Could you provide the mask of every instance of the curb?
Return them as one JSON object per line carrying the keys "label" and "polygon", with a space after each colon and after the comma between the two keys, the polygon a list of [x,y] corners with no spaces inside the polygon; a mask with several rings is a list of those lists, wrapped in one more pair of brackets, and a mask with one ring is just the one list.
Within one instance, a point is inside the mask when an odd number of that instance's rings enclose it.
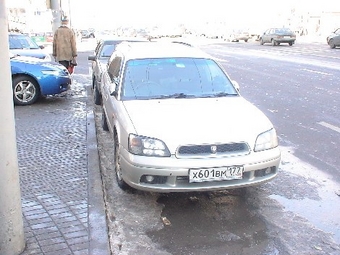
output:
{"label": "curb", "polygon": [[89,107],[93,106],[90,95],[92,94],[90,85],[86,87],[87,95],[87,136],[88,180],[88,208],[89,250],[89,255],[110,255],[111,253],[109,247],[108,229],[106,220],[106,216],[102,180],[100,170],[98,150],[97,145],[96,130],[93,109]]}

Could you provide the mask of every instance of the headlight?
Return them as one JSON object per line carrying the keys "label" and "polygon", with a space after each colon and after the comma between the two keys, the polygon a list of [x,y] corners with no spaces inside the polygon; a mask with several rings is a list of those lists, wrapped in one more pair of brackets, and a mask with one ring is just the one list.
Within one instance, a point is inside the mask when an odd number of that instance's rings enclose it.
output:
{"label": "headlight", "polygon": [[278,146],[278,140],[275,129],[274,128],[258,135],[258,136],[256,140],[255,145],[254,151],[256,152],[270,149],[274,148]]}
{"label": "headlight", "polygon": [[60,76],[63,74],[58,70],[42,70],[41,72],[46,75]]}
{"label": "headlight", "polygon": [[130,133],[129,138],[129,152],[136,155],[149,156],[165,157],[169,157],[170,153],[167,147],[163,141],[153,138],[146,137],[142,136],[138,136]]}

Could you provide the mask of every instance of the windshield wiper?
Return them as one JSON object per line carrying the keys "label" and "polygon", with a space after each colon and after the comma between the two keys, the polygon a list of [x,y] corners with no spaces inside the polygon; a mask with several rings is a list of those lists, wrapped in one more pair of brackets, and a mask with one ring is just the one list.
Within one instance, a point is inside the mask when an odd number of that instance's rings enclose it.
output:
{"label": "windshield wiper", "polygon": [[238,95],[235,93],[230,93],[224,92],[221,92],[211,95],[211,97],[220,97],[231,96]]}
{"label": "windshield wiper", "polygon": [[173,93],[175,94],[167,95],[161,95],[160,98],[181,98],[194,97],[193,95],[189,95],[182,93]]}

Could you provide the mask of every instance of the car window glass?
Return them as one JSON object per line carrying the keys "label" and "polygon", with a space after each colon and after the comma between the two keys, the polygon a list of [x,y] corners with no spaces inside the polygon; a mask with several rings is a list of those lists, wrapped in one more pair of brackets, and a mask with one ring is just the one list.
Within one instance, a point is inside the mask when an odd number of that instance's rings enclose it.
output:
{"label": "car window glass", "polygon": [[207,59],[177,58],[165,58],[163,59],[145,59],[131,60],[127,62],[124,77],[122,92],[122,98],[127,100],[130,99],[141,99],[172,95],[177,94],[181,94],[189,96],[201,97],[214,95],[220,93],[237,94],[229,79],[222,70],[213,60]]}
{"label": "car window glass", "polygon": [[39,47],[30,37],[23,35],[9,35],[9,45],[10,49],[39,49]]}
{"label": "car window glass", "polygon": [[115,48],[115,45],[110,45],[106,44],[108,45],[104,45],[101,51],[100,56],[101,57],[102,57],[106,58],[111,56]]}

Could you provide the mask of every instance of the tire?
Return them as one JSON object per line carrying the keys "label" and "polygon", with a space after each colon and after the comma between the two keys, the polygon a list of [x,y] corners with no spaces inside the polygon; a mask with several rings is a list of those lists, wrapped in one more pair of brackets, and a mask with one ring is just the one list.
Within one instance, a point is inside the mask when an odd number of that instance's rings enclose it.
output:
{"label": "tire", "polygon": [[96,85],[96,80],[94,74],[92,77],[92,89],[94,89]]}
{"label": "tire", "polygon": [[245,39],[244,42],[248,42],[248,39]]}
{"label": "tire", "polygon": [[293,44],[293,42],[289,42],[289,46],[292,46]]}
{"label": "tire", "polygon": [[114,158],[115,162],[114,163],[115,167],[115,171],[116,179],[118,185],[122,190],[126,190],[130,189],[130,186],[123,180],[122,175],[122,171],[120,163],[120,162],[119,143],[117,135],[115,133],[114,140]]}
{"label": "tire", "polygon": [[102,112],[102,122],[101,120],[102,124],[102,127],[104,131],[109,131],[107,120],[106,115],[103,107]]}
{"label": "tire", "polygon": [[334,43],[333,39],[330,39],[328,43],[331,49],[334,49],[336,47]]}
{"label": "tire", "polygon": [[94,103],[97,105],[101,105],[101,100],[102,102],[101,97],[101,95],[96,84],[95,83],[93,94],[94,99]]}
{"label": "tire", "polygon": [[263,45],[264,45],[264,42],[262,38],[260,40],[260,44]]}
{"label": "tire", "polygon": [[274,46],[276,46],[276,43],[274,39],[271,40],[271,45]]}
{"label": "tire", "polygon": [[23,76],[18,76],[14,78],[13,78],[12,82],[13,92],[13,96],[14,104],[17,105],[21,105],[23,106],[32,104],[36,102],[40,96],[40,88],[37,82],[32,78],[28,76],[22,75]]}

